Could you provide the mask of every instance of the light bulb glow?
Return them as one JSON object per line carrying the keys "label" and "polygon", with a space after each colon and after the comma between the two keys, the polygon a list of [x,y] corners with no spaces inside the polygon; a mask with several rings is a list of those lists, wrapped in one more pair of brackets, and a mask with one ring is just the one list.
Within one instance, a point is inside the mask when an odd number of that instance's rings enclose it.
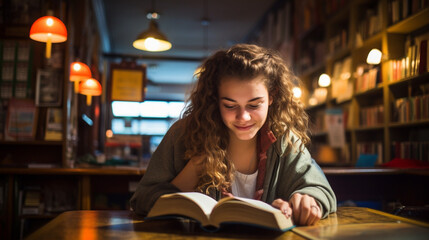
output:
{"label": "light bulb glow", "polygon": [[79,71],[81,69],[81,65],[77,63],[75,63],[74,65],[73,63],[73,68],[75,71]]}
{"label": "light bulb glow", "polygon": [[321,87],[328,87],[331,83],[331,81],[330,76],[324,73],[319,76],[318,85]]}
{"label": "light bulb glow", "polygon": [[302,94],[302,90],[298,87],[294,87],[292,90],[293,93],[293,97],[298,99],[299,98],[300,98]]}
{"label": "light bulb glow", "polygon": [[51,26],[55,23],[54,22],[52,18],[48,18],[46,21],[46,25],[50,27]]}
{"label": "light bulb glow", "polygon": [[150,37],[145,40],[144,44],[146,48],[147,49],[151,51],[157,51],[155,50],[159,49],[160,43],[158,40],[151,37]]}
{"label": "light bulb glow", "polygon": [[378,65],[381,61],[382,56],[382,52],[379,50],[374,48],[374,49],[371,50],[368,55],[367,60],[366,60],[368,64]]}

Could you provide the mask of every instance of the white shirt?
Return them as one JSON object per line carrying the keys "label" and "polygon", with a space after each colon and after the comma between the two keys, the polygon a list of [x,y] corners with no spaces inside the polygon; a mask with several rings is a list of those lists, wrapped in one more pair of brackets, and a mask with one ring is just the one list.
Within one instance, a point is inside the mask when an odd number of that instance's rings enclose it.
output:
{"label": "white shirt", "polygon": [[232,193],[235,196],[247,198],[253,198],[255,193],[256,183],[258,173],[258,169],[256,172],[248,175],[235,171],[235,177],[231,187]]}

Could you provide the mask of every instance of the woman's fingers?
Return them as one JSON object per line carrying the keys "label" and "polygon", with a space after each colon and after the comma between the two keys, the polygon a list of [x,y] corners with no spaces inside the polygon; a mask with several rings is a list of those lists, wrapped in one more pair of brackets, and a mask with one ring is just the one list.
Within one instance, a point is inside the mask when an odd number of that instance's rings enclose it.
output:
{"label": "woman's fingers", "polygon": [[287,217],[285,218],[290,218],[292,215],[292,210],[288,202],[281,199],[277,199],[273,201],[272,206],[277,208]]}

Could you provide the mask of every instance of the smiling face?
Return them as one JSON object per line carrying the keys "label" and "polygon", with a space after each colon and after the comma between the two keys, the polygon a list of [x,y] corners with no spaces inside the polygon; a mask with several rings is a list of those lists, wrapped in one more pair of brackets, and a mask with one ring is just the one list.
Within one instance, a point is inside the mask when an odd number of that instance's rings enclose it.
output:
{"label": "smiling face", "polygon": [[229,129],[230,138],[236,138],[240,140],[250,140],[256,137],[258,131],[262,127],[266,120],[268,112],[268,108],[272,101],[269,96],[268,90],[264,83],[262,75],[250,80],[242,80],[234,77],[222,79],[219,89],[219,106],[222,119],[224,123]]}

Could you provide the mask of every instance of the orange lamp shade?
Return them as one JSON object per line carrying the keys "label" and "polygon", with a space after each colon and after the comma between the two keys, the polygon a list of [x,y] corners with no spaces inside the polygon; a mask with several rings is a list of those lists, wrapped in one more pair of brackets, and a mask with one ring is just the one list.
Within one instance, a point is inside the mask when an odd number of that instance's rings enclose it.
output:
{"label": "orange lamp shade", "polygon": [[81,81],[92,77],[91,71],[89,67],[84,63],[80,62],[72,62],[70,66],[70,81],[74,82],[74,89],[77,94],[79,90],[79,82]]}
{"label": "orange lamp shade", "polygon": [[94,96],[98,96],[101,95],[102,91],[102,89],[101,85],[96,79],[92,78],[88,78],[88,79],[81,81],[81,83],[79,85],[79,93],[84,94],[82,95],[87,95],[87,105],[90,106],[91,104],[92,98],[90,97]]}
{"label": "orange lamp shade", "polygon": [[51,54],[51,44],[56,43],[63,42],[67,40],[67,30],[63,22],[59,19],[55,17],[51,16],[45,16],[36,20],[32,25],[30,31],[30,38],[36,41],[42,42],[46,42],[46,58],[50,58]]}

